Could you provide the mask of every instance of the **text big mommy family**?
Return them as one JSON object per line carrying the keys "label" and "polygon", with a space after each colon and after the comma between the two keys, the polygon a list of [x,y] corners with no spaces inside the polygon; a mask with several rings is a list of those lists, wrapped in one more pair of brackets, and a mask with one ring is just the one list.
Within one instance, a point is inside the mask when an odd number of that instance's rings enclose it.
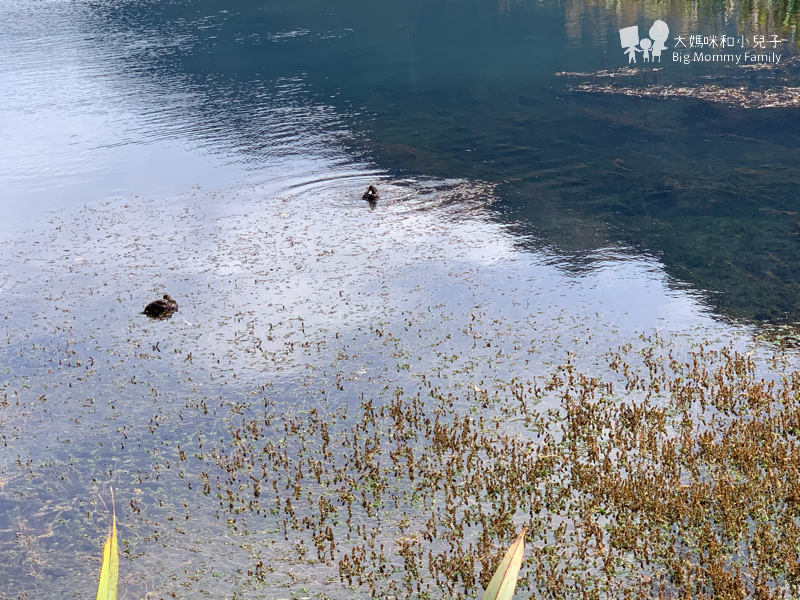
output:
{"label": "text big mommy family", "polygon": [[691,62],[725,62],[737,64],[762,63],[768,63],[779,64],[782,55],[773,52],[760,54],[749,52],[734,54],[730,53],[672,52],[672,61],[687,64]]}

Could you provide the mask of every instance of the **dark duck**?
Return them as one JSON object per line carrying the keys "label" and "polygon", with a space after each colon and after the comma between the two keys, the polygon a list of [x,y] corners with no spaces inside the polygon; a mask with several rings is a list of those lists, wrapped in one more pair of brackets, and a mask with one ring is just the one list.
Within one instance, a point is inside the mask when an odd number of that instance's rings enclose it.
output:
{"label": "dark duck", "polygon": [[149,303],[144,309],[143,314],[155,318],[159,318],[169,316],[178,309],[178,303],[168,294],[164,294],[163,298]]}
{"label": "dark duck", "polygon": [[369,185],[367,189],[362,196],[362,199],[371,202],[375,202],[379,197],[377,188],[373,185]]}

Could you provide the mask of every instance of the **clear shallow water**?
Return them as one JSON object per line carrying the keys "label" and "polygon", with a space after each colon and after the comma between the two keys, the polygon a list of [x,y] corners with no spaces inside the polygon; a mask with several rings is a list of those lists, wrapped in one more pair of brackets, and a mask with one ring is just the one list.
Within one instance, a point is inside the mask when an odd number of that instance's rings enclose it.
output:
{"label": "clear shallow water", "polygon": [[[242,538],[230,519],[241,517],[202,491],[200,473],[222,474],[222,469],[201,461],[175,471],[181,448],[202,454],[197,437],[230,446],[241,414],[266,398],[287,414],[317,406],[354,408],[362,394],[386,403],[397,386],[412,395],[425,375],[454,393],[507,387],[511,379],[539,376],[572,355],[588,371],[604,369],[604,352],[660,331],[679,353],[699,338],[749,344],[753,316],[797,319],[797,109],[750,110],[732,103],[570,92],[577,79],[555,74],[624,67],[615,28],[664,16],[652,5],[442,3],[298,4],[109,2],[105,3],[5,2],[0,71],[0,148],[3,240],[0,277],[4,344],[0,427],[0,535],[6,596],[91,597],[106,517],[97,496],[113,483],[126,550],[122,579],[128,598],[175,593],[183,597],[247,595],[280,598],[315,593],[349,598],[336,569],[302,562],[275,520],[262,522],[257,536]],[[663,66],[657,85],[698,85],[712,80],[757,91],[792,84],[792,64],[778,71]],[[676,31],[748,33],[760,28],[791,33],[792,19],[752,20],[713,7],[689,12],[680,5],[666,11]],[[180,300],[181,312],[166,322],[149,322],[137,311],[165,290]],[[265,552],[276,570],[268,581],[250,582],[246,573]],[[359,197],[368,182],[378,182],[383,198],[372,211]],[[638,72],[624,90],[652,84]]]}
{"label": "clear shallow water", "polygon": [[[313,544],[306,532],[283,533],[280,517],[231,507],[217,489],[205,496],[203,475],[224,482],[227,474],[207,453],[236,449],[232,434],[268,401],[270,414],[302,419],[312,408],[357,419],[362,398],[387,403],[398,388],[411,395],[431,381],[448,394],[467,395],[477,388],[505,395],[511,382],[541,377],[570,357],[586,373],[605,371],[604,352],[622,343],[642,344],[640,322],[651,322],[679,356],[697,340],[748,342],[749,334],[715,323],[698,297],[674,291],[656,262],[608,252],[589,273],[565,272],[557,255],[518,252],[513,236],[498,229],[488,214],[493,191],[467,182],[417,181],[382,185],[384,200],[371,212],[345,181],[335,189],[305,186],[303,195],[265,198],[263,188],[187,193],[170,201],[122,200],[53,219],[51,231],[3,247],[4,299],[2,463],[4,590],[11,598],[26,591],[42,597],[92,596],[98,546],[108,517],[100,498],[114,485],[123,544],[122,587],[127,597],[170,594],[283,598],[289,593],[344,597],[362,594],[339,580],[338,556],[329,564],[309,560],[293,544]],[[152,321],[139,314],[143,302],[166,288],[180,299],[180,312],[168,321]],[[403,515],[386,508],[381,528],[368,514],[355,514],[394,549]],[[272,570],[260,580],[244,576],[262,559]],[[352,550],[338,529],[341,553]],[[268,439],[282,439],[279,427]]]}

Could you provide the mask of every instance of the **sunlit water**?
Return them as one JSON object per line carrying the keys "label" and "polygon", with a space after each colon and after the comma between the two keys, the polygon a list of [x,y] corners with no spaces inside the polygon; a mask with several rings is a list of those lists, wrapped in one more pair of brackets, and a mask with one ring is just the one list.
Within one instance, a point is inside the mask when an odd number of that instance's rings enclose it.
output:
{"label": "sunlit water", "polygon": [[[244,538],[216,497],[201,494],[203,461],[175,470],[180,452],[199,453],[200,438],[229,446],[241,414],[253,412],[265,397],[282,413],[357,407],[364,396],[386,402],[398,387],[412,395],[426,376],[456,394],[505,387],[573,359],[589,372],[602,371],[606,350],[658,334],[680,353],[700,339],[745,345],[758,330],[748,319],[798,320],[797,108],[746,109],[729,100],[655,99],[569,90],[596,77],[559,76],[625,67],[616,28],[663,17],[684,33],[777,33],[786,39],[784,68],[754,73],[734,67],[665,64],[654,83],[638,72],[623,92],[646,85],[702,85],[714,78],[755,92],[797,86],[792,17],[749,19],[732,13],[659,13],[657,6],[525,3],[270,5],[220,1],[211,3],[101,2],[2,2],[0,93],[2,232],[0,283],[3,349],[0,420],[0,596],[91,598],[108,514],[99,499],[114,485],[124,556],[120,572],[124,597],[288,597],[316,594],[343,597],[368,593],[343,586],[335,569],[308,563],[271,520]],[[166,290],[179,300],[181,310],[168,321],[150,321],[138,312]],[[276,572],[254,584],[246,572],[265,555]],[[372,208],[360,198],[366,184],[377,183],[382,199]]]}

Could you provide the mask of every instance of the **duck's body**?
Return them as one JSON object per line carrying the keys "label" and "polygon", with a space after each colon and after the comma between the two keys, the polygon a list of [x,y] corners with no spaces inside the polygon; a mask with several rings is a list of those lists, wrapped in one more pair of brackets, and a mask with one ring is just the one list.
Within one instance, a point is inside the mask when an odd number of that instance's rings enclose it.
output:
{"label": "duck's body", "polygon": [[369,185],[367,189],[362,196],[362,199],[367,201],[372,202],[376,201],[379,197],[377,188],[373,185]]}
{"label": "duck's body", "polygon": [[176,301],[172,299],[169,294],[164,294],[163,298],[149,303],[144,309],[143,314],[154,318],[163,317],[170,315],[178,309],[178,305]]}

